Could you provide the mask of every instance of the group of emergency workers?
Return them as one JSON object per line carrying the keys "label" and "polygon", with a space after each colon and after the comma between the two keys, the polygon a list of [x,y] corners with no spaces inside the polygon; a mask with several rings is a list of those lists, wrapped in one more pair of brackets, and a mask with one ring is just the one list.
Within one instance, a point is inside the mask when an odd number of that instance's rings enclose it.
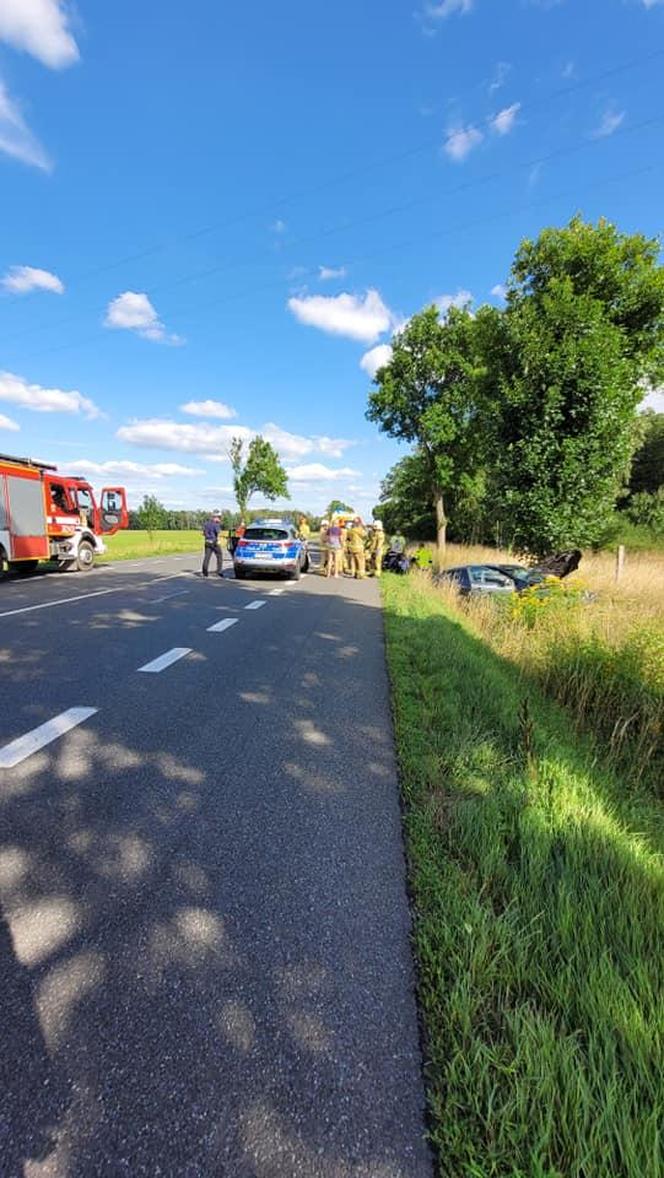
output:
{"label": "group of emergency workers", "polygon": [[361,518],[357,516],[352,518],[337,515],[321,521],[319,535],[321,555],[320,574],[330,577],[338,578],[345,575],[360,579],[370,576],[380,576],[385,546],[383,526],[381,521],[375,521],[365,526]]}

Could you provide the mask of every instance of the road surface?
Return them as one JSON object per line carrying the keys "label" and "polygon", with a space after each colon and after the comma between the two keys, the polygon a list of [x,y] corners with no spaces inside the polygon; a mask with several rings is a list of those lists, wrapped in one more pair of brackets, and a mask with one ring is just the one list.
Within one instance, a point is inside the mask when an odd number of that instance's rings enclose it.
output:
{"label": "road surface", "polygon": [[198,555],[121,563],[84,575],[47,575],[0,584],[0,980],[3,1040],[0,1056],[0,1172],[4,1178],[88,1178],[92,1175],[226,1176],[230,1178],[418,1178],[430,1175],[399,813],[378,593],[374,582],[328,581],[312,574],[298,584],[197,577]]}

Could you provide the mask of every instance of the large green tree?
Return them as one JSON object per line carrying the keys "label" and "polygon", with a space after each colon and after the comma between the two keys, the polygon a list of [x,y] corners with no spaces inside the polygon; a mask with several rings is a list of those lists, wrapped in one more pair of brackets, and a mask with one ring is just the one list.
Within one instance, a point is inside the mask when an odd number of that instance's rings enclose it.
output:
{"label": "large green tree", "polygon": [[375,389],[370,393],[367,417],[391,436],[416,444],[425,468],[430,503],[435,514],[439,562],[444,561],[448,516],[448,496],[463,477],[472,479],[481,462],[486,415],[482,413],[483,365],[483,341],[488,341],[495,331],[494,318],[499,313],[484,307],[474,319],[468,309],[451,308],[443,320],[437,307],[431,306],[413,317],[393,339],[391,360],[375,374]]}
{"label": "large green tree", "polygon": [[251,440],[245,453],[245,444],[242,438],[236,437],[231,441],[230,456],[234,479],[234,489],[238,507],[242,516],[246,513],[249,500],[254,493],[260,492],[269,500],[273,501],[279,498],[289,498],[287,474],[274,447],[263,436],[257,435]]}
{"label": "large green tree", "polygon": [[502,328],[491,340],[497,347],[489,359],[494,387],[495,494],[507,535],[517,547],[538,555],[569,545],[591,545],[601,537],[628,472],[637,434],[636,413],[644,384],[658,384],[664,370],[664,271],[658,261],[658,243],[638,235],[624,236],[604,220],[593,226],[576,217],[566,228],[545,230],[536,241],[525,241],[519,248],[511,274]]}

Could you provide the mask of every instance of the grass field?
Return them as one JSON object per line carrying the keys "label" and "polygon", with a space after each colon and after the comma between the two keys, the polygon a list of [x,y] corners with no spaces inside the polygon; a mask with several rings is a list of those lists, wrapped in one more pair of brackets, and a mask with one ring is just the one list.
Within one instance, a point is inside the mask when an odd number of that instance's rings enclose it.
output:
{"label": "grass field", "polygon": [[664,1165],[661,1136],[664,1119],[664,810],[648,791],[615,775],[585,738],[575,734],[566,711],[550,700],[516,662],[493,651],[470,618],[419,576],[384,579],[385,618],[414,915],[414,939],[419,962],[419,992],[425,1032],[429,1105],[440,1174],[448,1178],[657,1178]]}
{"label": "grass field", "polygon": [[151,536],[148,532],[136,530],[125,530],[107,539],[107,553],[103,556],[104,561],[116,561],[151,556],[157,556],[202,550],[202,537],[200,531],[154,531]]}
{"label": "grass field", "polygon": [[[600,749],[630,781],[648,781],[664,800],[664,553],[628,553],[623,576],[617,585],[615,579],[615,558],[609,553],[584,555],[580,569],[544,598],[526,596],[506,602],[475,598],[463,601],[450,589],[445,595],[450,609],[459,608],[472,627],[500,655],[506,657],[566,707],[577,726],[595,735]],[[486,549],[449,547],[447,565],[514,559],[511,555]]]}

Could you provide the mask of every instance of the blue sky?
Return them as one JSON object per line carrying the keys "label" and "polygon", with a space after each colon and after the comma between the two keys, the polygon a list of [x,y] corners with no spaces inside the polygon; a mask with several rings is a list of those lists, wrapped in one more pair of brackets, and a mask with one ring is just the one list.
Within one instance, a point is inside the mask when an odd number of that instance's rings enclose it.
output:
{"label": "blue sky", "polygon": [[431,301],[497,301],[518,240],[579,211],[591,219],[604,214],[627,230],[660,233],[664,171],[664,1],[652,0],[335,0],[335,4],[264,0],[240,7],[215,0],[113,0],[112,5],[86,0],[0,0],[0,450],[43,457],[98,483],[125,481],[133,501],[150,491],[172,506],[231,504],[227,445],[232,434],[261,431],[276,443],[291,474],[292,501],[316,510],[337,494],[366,514],[377,499],[380,479],[401,451],[365,420],[366,395],[374,365],[388,354],[390,335],[409,315]]}

